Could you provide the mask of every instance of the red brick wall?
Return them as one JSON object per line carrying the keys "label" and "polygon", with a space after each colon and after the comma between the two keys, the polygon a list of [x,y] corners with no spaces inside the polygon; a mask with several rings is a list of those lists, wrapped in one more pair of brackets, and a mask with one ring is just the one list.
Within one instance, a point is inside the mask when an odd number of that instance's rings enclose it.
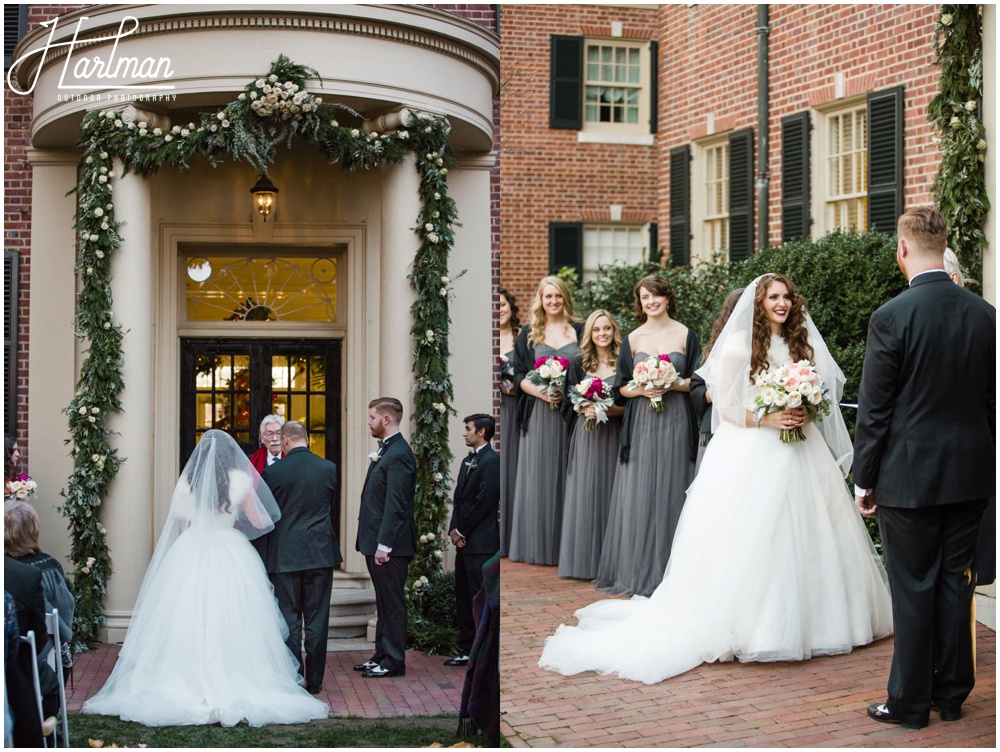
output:
{"label": "red brick wall", "polygon": [[[706,135],[707,114],[714,114],[715,133],[753,127],[755,171],[759,153],[757,126],[757,5],[661,5],[657,11],[592,6],[501,5],[501,111],[505,126],[501,147],[501,226],[502,236],[501,281],[522,301],[532,294],[538,279],[548,271],[547,222],[586,219],[591,210],[605,211],[611,202],[648,214],[658,222],[660,247],[669,245],[669,150]],[[833,100],[834,74],[843,72],[847,97],[904,84],[904,178],[906,206],[928,202],[939,158],[926,117],[926,106],[937,90],[938,70],[933,65],[932,37],[938,5],[770,5],[769,242],[780,243],[781,149],[780,118]],[[550,34],[595,35],[612,20],[622,21],[627,28],[650,25],[660,45],[658,130],[655,147],[576,144],[576,132],[548,128],[549,76],[549,38]]]}
{"label": "red brick wall", "polygon": [[594,216],[607,217],[609,204],[623,205],[623,211],[650,220],[656,214],[656,149],[652,146],[598,144],[578,144],[575,130],[554,130],[549,128],[550,35],[610,35],[611,21],[621,21],[628,33],[652,38],[658,11],[606,6],[501,5],[501,117],[504,127],[500,141],[501,161],[501,283],[518,299],[522,321],[539,279],[548,273],[548,227],[550,221],[580,221]]}

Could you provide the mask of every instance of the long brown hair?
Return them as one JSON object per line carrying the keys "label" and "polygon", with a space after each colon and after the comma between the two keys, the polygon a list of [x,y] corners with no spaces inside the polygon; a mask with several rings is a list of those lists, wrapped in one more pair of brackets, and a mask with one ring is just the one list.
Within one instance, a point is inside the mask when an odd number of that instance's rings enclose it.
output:
{"label": "long brown hair", "polygon": [[587,318],[579,347],[583,370],[588,373],[596,371],[600,363],[597,348],[592,339],[592,331],[597,319],[603,316],[607,317],[613,328],[613,340],[609,349],[609,365],[616,366],[622,340],[621,330],[612,314],[604,309],[596,309]]}
{"label": "long brown hair", "polygon": [[731,291],[725,299],[723,305],[719,314],[712,326],[708,343],[703,349],[702,356],[703,361],[707,359],[716,341],[729,319],[745,288],[738,288]]}
{"label": "long brown hair", "polygon": [[640,289],[644,288],[655,295],[667,297],[667,314],[672,319],[676,319],[676,299],[669,284],[661,277],[655,274],[651,274],[641,279],[636,285],[633,292],[635,317],[639,325],[644,324],[648,318],[643,309],[640,297]]}
{"label": "long brown hair", "polygon": [[510,309],[510,321],[513,337],[516,338],[520,330],[521,326],[520,320],[518,316],[519,308],[516,304],[516,297],[503,287],[499,287],[498,294],[504,297]]}
{"label": "long brown hair", "polygon": [[780,335],[787,343],[791,357],[795,360],[813,360],[814,352],[808,341],[805,323],[806,305],[805,299],[796,293],[793,282],[787,277],[781,274],[766,274],[759,280],[755,291],[750,376],[751,380],[759,372],[768,370],[767,354],[770,343],[771,331],[769,320],[763,302],[771,286],[776,282],[781,282],[787,287],[792,303],[788,316],[781,327]]}
{"label": "long brown hair", "polygon": [[555,286],[564,300],[564,315],[568,324],[581,320],[574,315],[573,304],[571,292],[566,282],[557,276],[552,275],[541,278],[538,287],[530,308],[530,341],[533,346],[543,343],[544,337],[544,330],[548,319],[542,302],[544,288],[549,285]]}

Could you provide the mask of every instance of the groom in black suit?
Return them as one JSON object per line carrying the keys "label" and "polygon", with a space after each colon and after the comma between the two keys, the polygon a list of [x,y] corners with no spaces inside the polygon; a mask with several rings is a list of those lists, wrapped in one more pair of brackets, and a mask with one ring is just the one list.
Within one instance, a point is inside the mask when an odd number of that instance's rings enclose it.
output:
{"label": "groom in black suit", "polygon": [[868,715],[875,720],[918,729],[927,726],[932,707],[946,721],[957,721],[975,678],[973,602],[975,583],[971,570],[982,512],[995,487],[995,433],[996,311],[988,302],[952,283],[942,264],[948,230],[944,218],[932,207],[910,210],[899,219],[897,260],[911,287],[873,313],[870,320],[859,399],[854,462],[856,505],[866,518],[878,514],[893,605],[895,642],[886,702],[869,706]]}
{"label": "groom in black suit", "polygon": [[369,405],[369,427],[372,437],[378,439],[379,448],[369,456],[369,466],[362,492],[356,549],[365,555],[367,567],[376,593],[377,618],[375,652],[369,660],[354,667],[366,678],[385,678],[404,675],[407,622],[405,587],[408,565],[416,550],[416,528],[414,514],[416,467],[413,452],[399,430],[403,412],[399,399],[384,397],[373,400]]}
{"label": "groom in black suit", "polygon": [[457,656],[444,663],[449,666],[463,666],[468,664],[476,629],[473,613],[473,600],[483,585],[483,566],[499,549],[498,515],[500,488],[500,466],[499,457],[489,444],[495,432],[495,421],[489,414],[475,414],[464,418],[464,441],[471,450],[461,466],[455,488],[453,510],[448,533],[456,549],[455,585],[459,633]]}
{"label": "groom in black suit", "polygon": [[[261,477],[273,494],[281,512],[281,517],[267,538],[265,563],[282,614],[288,626],[289,633],[286,643],[299,664],[307,690],[314,695],[320,693],[325,669],[333,570],[343,561],[331,518],[336,512],[337,469],[335,464],[312,453],[308,447],[308,434],[302,422],[288,421],[281,426],[283,458],[266,467]],[[305,662],[301,661],[303,625],[305,634]]]}

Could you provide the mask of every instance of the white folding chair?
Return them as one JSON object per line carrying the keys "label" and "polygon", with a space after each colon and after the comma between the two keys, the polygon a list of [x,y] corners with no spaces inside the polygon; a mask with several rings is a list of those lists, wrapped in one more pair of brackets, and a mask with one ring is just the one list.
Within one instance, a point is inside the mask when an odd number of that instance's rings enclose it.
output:
{"label": "white folding chair", "polygon": [[[33,683],[39,720],[43,719],[42,702],[42,696],[37,661],[36,638],[33,630],[29,630],[26,635],[19,638],[22,643],[22,649],[26,646],[30,650],[32,670]],[[48,748],[48,741],[47,737],[43,737],[43,745]]]}
{"label": "white folding chair", "polygon": [[47,632],[52,638],[54,642],[55,670],[57,675],[60,697],[61,733],[57,732],[55,736],[56,741],[55,746],[69,747],[68,718],[62,658],[61,642],[59,625],[58,610],[54,608],[52,612],[45,615]]}

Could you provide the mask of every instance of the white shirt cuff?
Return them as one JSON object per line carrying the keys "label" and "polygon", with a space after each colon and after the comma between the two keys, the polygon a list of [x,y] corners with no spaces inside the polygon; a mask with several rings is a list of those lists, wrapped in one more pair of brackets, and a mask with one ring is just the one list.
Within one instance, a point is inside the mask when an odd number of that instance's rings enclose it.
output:
{"label": "white shirt cuff", "polygon": [[392,548],[385,546],[379,543],[376,550],[381,551],[386,553],[390,553],[392,549]]}
{"label": "white shirt cuff", "polygon": [[855,484],[855,496],[865,497],[871,493],[872,489],[863,489]]}

